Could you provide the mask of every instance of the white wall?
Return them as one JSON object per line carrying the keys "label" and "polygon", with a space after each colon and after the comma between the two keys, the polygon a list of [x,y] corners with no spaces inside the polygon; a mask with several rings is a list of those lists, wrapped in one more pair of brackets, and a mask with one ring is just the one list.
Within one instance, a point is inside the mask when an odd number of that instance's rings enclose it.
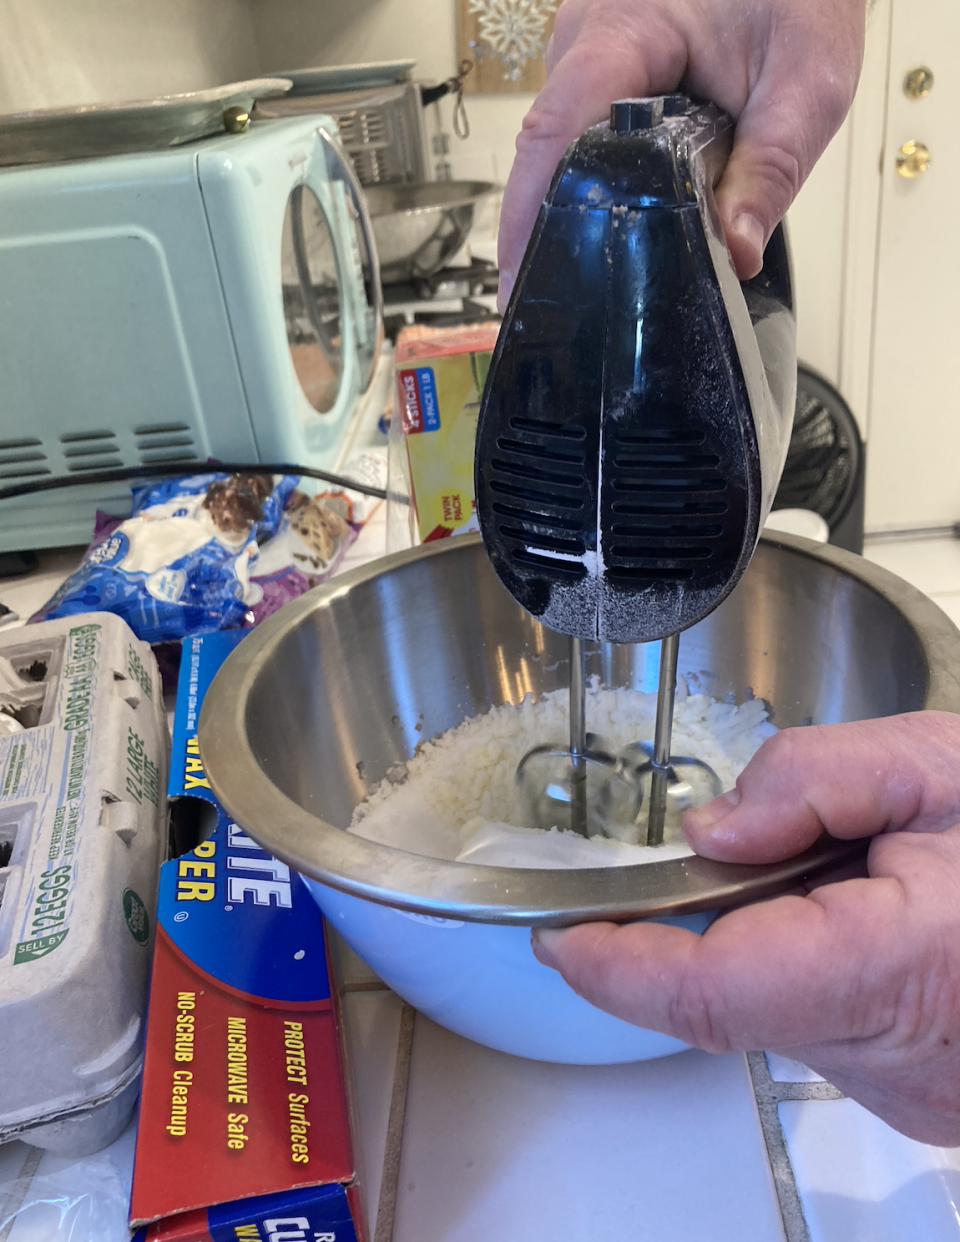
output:
{"label": "white wall", "polygon": [[267,70],[412,58],[417,61],[417,75],[425,79],[445,79],[455,70],[455,0],[253,0],[253,16],[262,65]]}
{"label": "white wall", "polygon": [[135,99],[207,87],[259,75],[260,68],[250,0],[0,0],[0,112],[121,99]]}

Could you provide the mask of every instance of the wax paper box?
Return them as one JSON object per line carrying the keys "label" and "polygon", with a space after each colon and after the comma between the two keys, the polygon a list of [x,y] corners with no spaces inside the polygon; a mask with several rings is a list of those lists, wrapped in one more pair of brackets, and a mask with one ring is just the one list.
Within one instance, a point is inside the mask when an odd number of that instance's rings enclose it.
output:
{"label": "wax paper box", "polygon": [[408,458],[411,490],[422,543],[478,529],[475,511],[474,476],[474,450],[480,401],[499,327],[492,323],[451,328],[410,327],[400,330],[396,350],[397,396]]}
{"label": "wax paper box", "polygon": [[195,729],[203,696],[217,670],[244,633],[232,631],[185,640],[178,691],[169,788],[171,799],[186,796],[204,800],[207,819],[200,844],[161,867],[145,1061],[131,1205],[131,1224],[144,1226],[137,1239],[185,1242],[243,1238],[296,1242],[360,1242],[361,1228],[337,1015],[328,974],[321,914],[299,877],[256,845],[220,808],[205,779]]}

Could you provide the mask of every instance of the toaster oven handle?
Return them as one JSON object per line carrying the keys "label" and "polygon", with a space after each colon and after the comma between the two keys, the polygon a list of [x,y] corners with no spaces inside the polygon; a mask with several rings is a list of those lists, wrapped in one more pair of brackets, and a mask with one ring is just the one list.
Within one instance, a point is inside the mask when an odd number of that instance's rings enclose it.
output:
{"label": "toaster oven handle", "polygon": [[383,308],[383,298],[378,257],[371,220],[364,195],[349,158],[338,142],[321,126],[317,131],[328,159],[337,167],[347,187],[356,210],[360,228],[370,264],[374,322],[374,340],[368,372],[362,376],[361,391],[366,392],[370,385],[377,365],[384,337]]}

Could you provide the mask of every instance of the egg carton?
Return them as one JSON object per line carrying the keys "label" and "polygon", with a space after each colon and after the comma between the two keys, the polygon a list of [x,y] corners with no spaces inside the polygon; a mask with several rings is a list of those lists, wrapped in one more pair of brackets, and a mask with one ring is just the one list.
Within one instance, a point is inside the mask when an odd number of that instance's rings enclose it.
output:
{"label": "egg carton", "polygon": [[168,737],[159,673],[152,653],[119,618],[106,613],[90,613],[0,633],[0,1128],[0,1143],[16,1138],[67,1156],[86,1155],[111,1143],[125,1127],[138,1096],[157,879],[165,842]]}

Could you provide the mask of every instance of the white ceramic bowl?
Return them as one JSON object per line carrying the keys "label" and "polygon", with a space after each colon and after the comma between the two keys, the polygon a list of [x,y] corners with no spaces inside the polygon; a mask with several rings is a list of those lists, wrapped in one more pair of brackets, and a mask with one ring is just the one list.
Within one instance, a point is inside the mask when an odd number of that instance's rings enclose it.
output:
{"label": "white ceramic bowl", "polygon": [[[303,877],[328,921],[364,961],[401,997],[439,1024],[486,1046],[531,1059],[576,1064],[601,1064],[645,1060],[680,1051],[689,1046],[676,1038],[638,1027],[606,1013],[579,997],[556,971],[542,965],[531,952],[530,928],[465,922],[405,912],[346,894]],[[696,914],[660,920],[702,933],[714,915]]]}

